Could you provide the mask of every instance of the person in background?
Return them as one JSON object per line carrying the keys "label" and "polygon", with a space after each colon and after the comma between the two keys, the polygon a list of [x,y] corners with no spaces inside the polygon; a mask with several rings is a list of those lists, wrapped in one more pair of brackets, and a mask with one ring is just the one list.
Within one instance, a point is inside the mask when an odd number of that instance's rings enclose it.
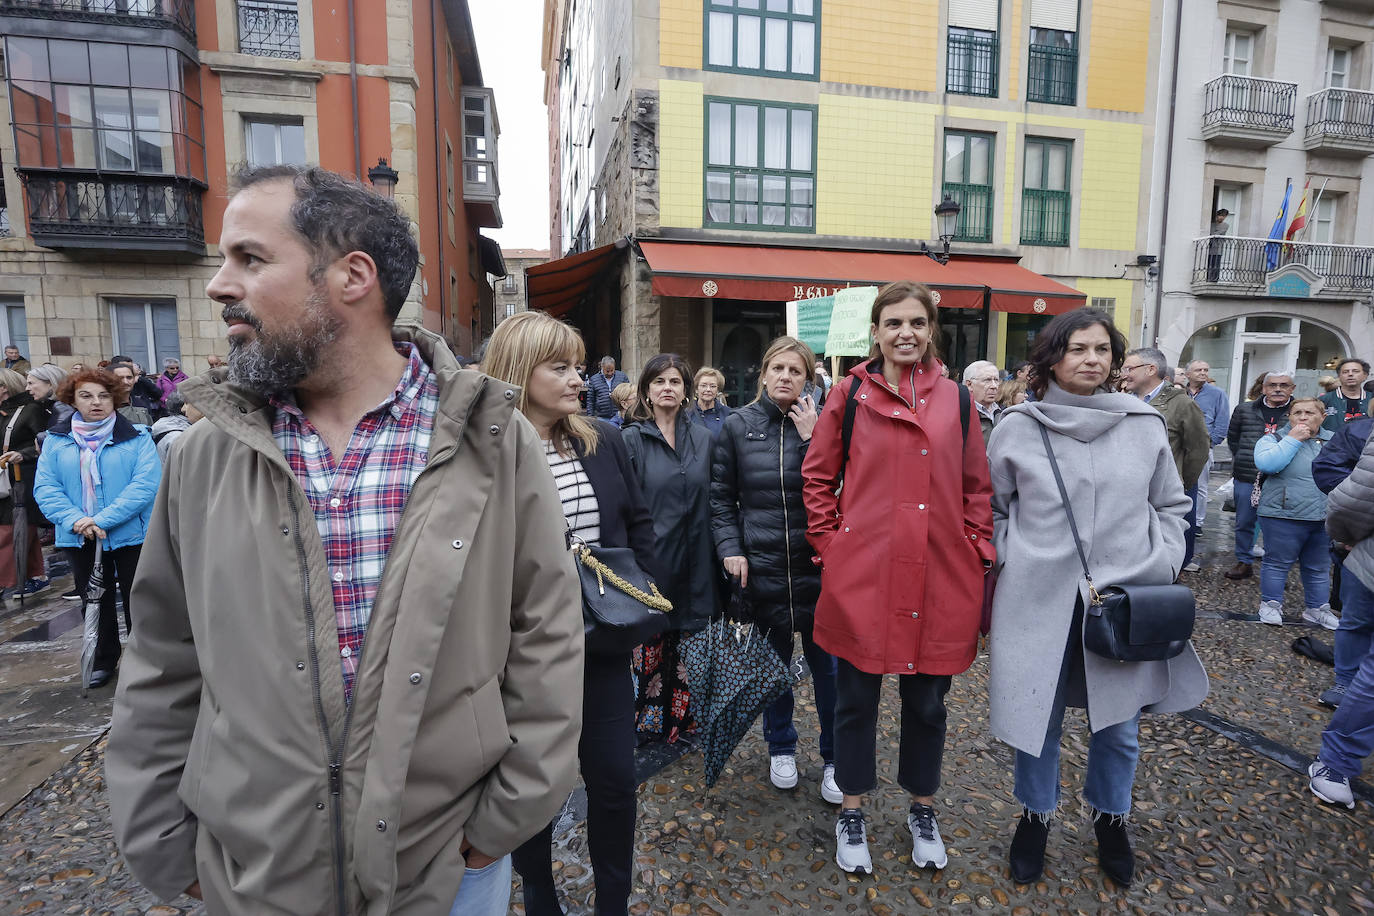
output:
{"label": "person in background", "polygon": [[206,357],[207,365],[209,369],[214,369],[226,366],[223,358],[215,354],[212,354]]}
{"label": "person in background", "polygon": [[963,375],[963,383],[969,390],[974,407],[976,408],[984,442],[989,440],[999,414],[1003,408],[997,403],[1000,383],[998,370],[995,364],[985,359],[972,362],[965,369]]}
{"label": "person in background", "polygon": [[21,591],[25,598],[36,596],[50,588],[37,531],[30,533],[25,556],[25,582],[18,581],[14,535],[14,512],[21,501],[24,505],[25,521],[29,518],[27,506],[32,502],[31,492],[34,470],[38,455],[38,436],[46,432],[51,409],[35,401],[25,376],[11,369],[0,369],[0,391],[5,396],[0,406],[0,466],[8,476],[9,492],[0,502],[0,589]]}
{"label": "person in background", "polygon": [[1305,608],[1302,617],[1305,622],[1336,630],[1340,622],[1330,609],[1329,546],[1324,523],[1326,516],[1326,495],[1316,485],[1312,472],[1312,462],[1333,434],[1322,425],[1325,415],[1322,402],[1315,398],[1299,398],[1289,404],[1288,425],[1262,436],[1254,445],[1254,465],[1264,476],[1257,510],[1266,548],[1261,571],[1259,622],[1283,626],[1282,608],[1285,585],[1293,564],[1300,566]]}
{"label": "person in background", "polygon": [[822,399],[827,395],[833,384],[826,366],[826,362],[824,358],[817,358],[815,365],[815,371],[813,380]]}
{"label": "person in background", "polygon": [[1337,390],[1340,386],[1339,380],[1334,376],[1323,376],[1318,379],[1318,387],[1322,389],[1323,394],[1328,394]]}
{"label": "person in background", "polygon": [[1234,550],[1237,564],[1222,574],[1228,579],[1239,580],[1252,577],[1254,560],[1263,555],[1256,546],[1257,513],[1251,498],[1257,478],[1254,456],[1255,445],[1262,436],[1276,431],[1285,424],[1295,385],[1292,371],[1274,370],[1261,374],[1256,383],[1260,388],[1255,395],[1234,409],[1228,426],[1227,441],[1232,457],[1232,471],[1236,509]]}
{"label": "person in background", "polygon": [[[991,495],[982,435],[964,426],[960,402],[967,394],[938,371],[938,310],[929,287],[904,280],[884,286],[874,298],[870,328],[877,356],[852,370],[818,424],[803,467],[810,540],[822,564],[822,587],[816,610],[815,639],[837,659],[835,720],[836,784],[844,796],[835,829],[837,865],[847,873],[873,873],[863,809],[864,797],[878,788],[876,745],[883,676],[898,674],[901,730],[896,781],[911,796],[906,822],[912,841],[911,861],[916,867],[942,869],[948,860],[937,822],[934,796],[940,787],[946,735],[946,697],[954,675],[964,673],[976,658],[985,573],[993,565]],[[993,363],[975,362],[965,373],[975,400],[996,391],[998,373]],[[856,399],[850,443],[844,443],[844,414],[851,397]]]}
{"label": "person in background", "polygon": [[592,375],[587,382],[586,412],[596,418],[608,420],[617,413],[617,408],[610,394],[618,385],[630,382],[626,373],[616,368],[616,360],[607,354],[600,362],[600,371]]}
{"label": "person in background", "polygon": [[1208,695],[1208,678],[1193,647],[1165,661],[1117,662],[1084,650],[1082,626],[1088,587],[1040,428],[1046,431],[1073,508],[1088,566],[1096,583],[1166,584],[1174,581],[1182,565],[1189,499],[1182,486],[1162,415],[1136,398],[1111,391],[1111,381],[1125,359],[1126,342],[1105,311],[1082,308],[1056,316],[1035,338],[1032,353],[1037,400],[1009,409],[994,434],[989,454],[997,563],[1001,566],[991,617],[989,700],[991,731],[1015,749],[1014,795],[1024,808],[1009,848],[1011,874],[1016,883],[1034,883],[1043,872],[1047,840],[1061,797],[1060,750],[1065,705],[1085,707],[1090,731],[1082,796],[1092,815],[1100,868],[1119,885],[1130,885],[1134,876],[1134,855],[1127,827],[1139,755],[1140,714],[1178,712],[1195,707]]}
{"label": "person in background", "polygon": [[1176,387],[1185,388],[1188,382],[1187,372],[1184,367],[1180,366],[1170,367],[1167,376]]}
{"label": "person in background", "polygon": [[46,363],[30,370],[26,379],[26,388],[36,404],[41,407],[47,418],[47,424],[38,437],[39,446],[46,434],[46,429],[51,427],[56,421],[67,418],[73,410],[70,406],[56,399],[58,389],[67,375],[59,366],[53,363]]}
{"label": "person in background", "polygon": [[732,413],[731,408],[726,405],[721,391],[725,383],[724,375],[714,367],[704,366],[696,372],[694,380],[695,400],[688,412],[693,421],[701,424],[709,431],[713,440],[719,435],[725,421]]}
{"label": "person in background", "polygon": [[1210,365],[1204,360],[1192,360],[1186,367],[1186,385],[1184,389],[1202,411],[1208,429],[1210,442],[1207,460],[1199,476],[1199,484],[1195,491],[1195,528],[1199,533],[1204,525],[1210,490],[1210,476],[1213,463],[1213,449],[1225,440],[1231,411],[1228,398],[1224,392],[1210,381]]}
{"label": "person in background", "polygon": [[1371,402],[1374,398],[1364,387],[1370,371],[1369,363],[1362,359],[1351,357],[1340,361],[1337,367],[1338,389],[1321,396],[1325,416],[1323,427],[1333,433],[1345,423],[1368,415]]}
{"label": "person in background", "polygon": [[155,383],[159,391],[160,397],[160,405],[165,409],[167,397],[175,391],[178,385],[189,377],[181,371],[180,360],[173,358],[163,360],[164,370]]}
{"label": "person in background", "polygon": [[178,391],[173,391],[167,397],[164,407],[167,415],[152,424],[151,431],[160,458],[165,465],[175,441],[195,423],[205,416],[193,405],[186,403],[184,397]]}
{"label": "person in background", "polygon": [[1027,398],[1027,384],[1023,381],[1011,379],[1001,383],[998,390],[997,405],[1004,410],[1024,402]]}
{"label": "person in background", "polygon": [[133,424],[149,427],[160,413],[160,393],[154,386],[152,395],[145,391],[139,386],[134,364],[117,356],[109,365],[109,370],[115,377],[123,394],[123,405],[118,408],[118,413]]}
{"label": "person in background", "polygon": [[611,398],[617,408],[617,413],[606,421],[617,428],[623,428],[626,414],[635,401],[635,389],[633,384],[626,382],[615,387],[611,394]]}
{"label": "person in background", "polygon": [[662,575],[657,584],[673,606],[670,631],[634,650],[632,663],[637,681],[636,716],[639,739],[660,738],[674,744],[682,733],[696,728],[689,713],[690,691],[685,668],[679,657],[679,639],[705,627],[716,611],[716,569],[710,525],[711,435],[705,427],[689,418],[686,407],[692,401],[689,366],[677,354],[659,354],[647,360],[638,381],[637,396],[627,412],[622,434],[631,464],[653,520]]}
{"label": "person in background", "polygon": [[[574,328],[540,311],[526,311],[501,321],[492,335],[483,362],[484,372],[519,389],[517,405],[544,443],[545,456],[563,505],[562,529],[590,545],[631,548],[640,566],[656,581],[662,581],[653,523],[620,432],[609,424],[582,414],[577,396],[583,383],[574,366],[584,358],[584,344]],[[629,650],[607,654],[586,652],[582,686],[582,728],[577,752],[587,796],[587,840],[596,895],[596,914],[625,916],[632,878],[636,813],[634,691]],[[557,899],[552,864],[553,823],[548,824],[516,849],[512,860],[522,879],[525,912],[531,916],[561,916],[563,911]]]}
{"label": "person in background", "polygon": [[[738,583],[753,611],[757,630],[764,632],[784,662],[789,664],[794,652],[794,634],[800,634],[802,649],[812,673],[819,724],[818,748],[823,766],[819,788],[822,799],[837,805],[843,797],[834,780],[835,748],[833,732],[835,693],[835,660],[814,641],[815,604],[820,591],[820,573],[806,539],[807,514],[803,499],[802,466],[818,416],[811,395],[815,357],[810,348],[795,338],[785,336],[774,340],[764,352],[756,400],[732,412],[713,444],[711,498],[713,539],[725,572]],[[769,779],[777,789],[795,789],[799,780],[793,692],[789,689],[763,711],[763,730],[769,752]]]}
{"label": "person in background", "polygon": [[20,354],[18,347],[11,345],[4,347],[4,368],[10,369],[19,373],[21,377],[25,375],[31,367],[30,361]]}
{"label": "person in background", "polygon": [[1029,383],[1029,376],[1031,369],[1031,364],[1027,361],[1022,360],[1013,363],[1008,372],[1008,380],[1019,381]]}

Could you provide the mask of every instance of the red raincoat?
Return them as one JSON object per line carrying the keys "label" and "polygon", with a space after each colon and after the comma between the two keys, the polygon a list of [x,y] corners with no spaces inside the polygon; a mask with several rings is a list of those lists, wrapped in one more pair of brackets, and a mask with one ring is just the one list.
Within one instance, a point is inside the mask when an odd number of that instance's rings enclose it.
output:
{"label": "red raincoat", "polygon": [[[982,434],[972,405],[967,439],[960,449],[961,426],[957,383],[941,377],[938,361],[916,367],[903,379],[901,396],[883,378],[880,359],[856,366],[845,380],[836,384],[815,429],[803,467],[808,536],[823,566],[822,590],[816,611],[814,638],[820,647],[868,673],[953,675],[966,671],[976,657],[985,570],[994,560],[990,481]],[[860,385],[843,492],[836,496],[842,453],[842,424],[846,395],[855,379]]]}

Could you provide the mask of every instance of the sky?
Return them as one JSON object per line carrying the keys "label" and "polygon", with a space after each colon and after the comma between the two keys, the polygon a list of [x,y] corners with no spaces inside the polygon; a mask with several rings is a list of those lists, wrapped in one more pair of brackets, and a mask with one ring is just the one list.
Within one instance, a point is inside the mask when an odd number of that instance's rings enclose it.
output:
{"label": "sky", "polygon": [[498,156],[499,204],[504,226],[500,229],[482,230],[505,248],[549,248],[547,111],[543,103],[543,73],[540,66],[540,55],[543,0],[470,0],[469,7],[473,23],[484,83],[494,90],[499,125]]}

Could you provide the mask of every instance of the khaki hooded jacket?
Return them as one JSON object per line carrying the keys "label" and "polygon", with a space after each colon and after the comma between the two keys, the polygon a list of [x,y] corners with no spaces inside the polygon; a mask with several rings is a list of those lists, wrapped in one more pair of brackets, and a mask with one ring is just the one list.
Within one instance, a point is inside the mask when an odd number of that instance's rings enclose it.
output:
{"label": "khaki hooded jacket", "polygon": [[122,667],[105,764],[116,839],[135,877],[166,900],[199,880],[210,914],[446,915],[464,874],[463,839],[485,854],[503,856],[549,823],[574,782],[582,700],[583,628],[578,578],[564,544],[565,521],[539,437],[517,409],[513,387],[460,367],[440,338],[422,330],[397,328],[396,338],[415,342],[438,377],[440,395],[427,466],[415,481],[393,540],[359,660],[351,707],[345,702],[329,570],[309,502],[271,436],[271,405],[229,384],[223,368],[187,382],[180,389],[207,418],[185,434],[167,466],[132,592],[137,622]]}

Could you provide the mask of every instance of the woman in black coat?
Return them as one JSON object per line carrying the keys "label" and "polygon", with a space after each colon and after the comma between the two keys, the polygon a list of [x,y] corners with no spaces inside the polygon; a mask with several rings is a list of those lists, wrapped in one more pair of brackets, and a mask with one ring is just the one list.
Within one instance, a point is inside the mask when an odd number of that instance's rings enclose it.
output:
{"label": "woman in black coat", "polygon": [[[520,387],[519,409],[542,436],[570,531],[590,545],[632,548],[640,565],[658,581],[659,572],[653,524],[619,431],[608,423],[583,416],[578,396],[584,384],[575,367],[585,356],[582,341],[574,329],[542,312],[530,311],[505,319],[489,341],[482,366],[487,375]],[[636,809],[634,698],[629,651],[615,654],[588,653],[585,660],[583,722],[578,754],[588,799],[588,844],[596,892],[596,913],[625,916],[630,891]],[[513,852],[513,865],[522,877],[525,912],[531,916],[561,916],[552,874],[552,823]]]}
{"label": "woman in black coat", "polygon": [[[37,530],[29,530],[26,557],[25,581],[20,582],[15,558],[14,527],[14,509],[17,498],[25,507],[32,504],[32,481],[37,459],[37,436],[47,429],[50,410],[35,402],[28,390],[26,377],[11,369],[0,369],[0,393],[5,398],[0,404],[0,466],[7,478],[9,492],[0,501],[0,590],[19,589],[29,598],[49,588]],[[26,507],[25,519],[30,516]]]}
{"label": "woman in black coat", "polygon": [[[783,337],[773,342],[763,356],[759,397],[727,418],[713,448],[711,494],[712,530],[717,552],[728,574],[738,579],[756,619],[784,661],[791,661],[794,633],[799,633],[814,683],[820,726],[819,751],[824,764],[819,789],[824,800],[838,805],[843,797],[834,781],[833,726],[836,660],[815,645],[812,635],[816,602],[820,592],[820,571],[806,538],[807,516],[803,501],[801,467],[817,418],[810,380],[815,359],[809,347],[794,338]],[[764,711],[763,726],[770,753],[770,779],[777,788],[789,789],[797,786],[796,731],[792,723],[793,699],[790,690]]]}
{"label": "woman in black coat", "polygon": [[711,433],[702,425],[692,422],[684,408],[691,401],[688,366],[677,354],[660,354],[648,360],[638,380],[637,395],[628,412],[622,434],[633,467],[653,519],[663,576],[657,584],[671,603],[674,630],[636,649],[633,658],[637,684],[636,707],[637,729],[640,737],[665,737],[670,744],[694,725],[689,714],[690,692],[684,667],[679,660],[680,633],[698,630],[712,618],[716,603],[716,572],[710,528],[709,502]]}

